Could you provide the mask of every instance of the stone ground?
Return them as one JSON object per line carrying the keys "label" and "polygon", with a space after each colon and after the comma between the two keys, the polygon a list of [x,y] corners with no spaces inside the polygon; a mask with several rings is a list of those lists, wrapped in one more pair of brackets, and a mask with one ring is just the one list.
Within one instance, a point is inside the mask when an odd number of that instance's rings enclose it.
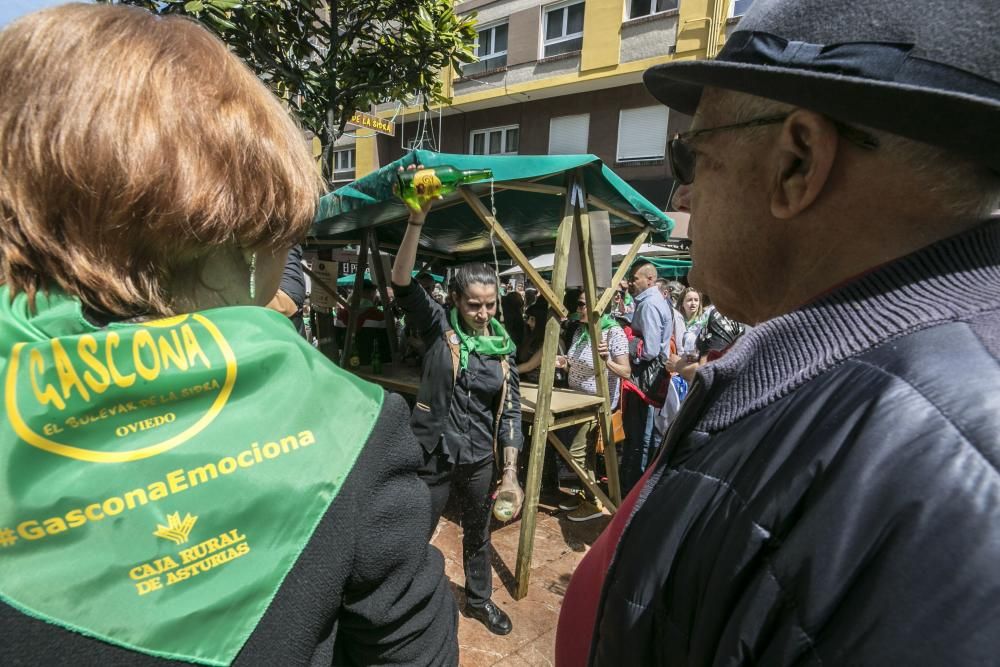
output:
{"label": "stone ground", "polygon": [[[489,633],[481,623],[461,616],[459,625],[460,665],[464,667],[518,667],[554,664],[555,637],[559,611],[571,575],[588,548],[610,521],[610,516],[579,523],[569,522],[557,506],[564,496],[543,493],[539,508],[528,596],[516,602],[512,597],[520,524],[519,520],[504,526],[495,523],[492,538],[493,548],[493,599],[512,619],[513,631],[502,638]],[[464,605],[464,575],[462,567],[461,530],[445,513],[431,542],[444,554],[446,571],[460,608]]]}

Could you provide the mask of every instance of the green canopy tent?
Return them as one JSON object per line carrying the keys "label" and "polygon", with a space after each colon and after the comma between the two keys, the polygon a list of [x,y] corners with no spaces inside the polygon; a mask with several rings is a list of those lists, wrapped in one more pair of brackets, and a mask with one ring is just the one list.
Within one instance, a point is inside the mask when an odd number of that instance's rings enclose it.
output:
{"label": "green canopy tent", "polygon": [[690,260],[664,257],[645,257],[641,256],[635,261],[645,261],[650,263],[655,267],[660,278],[677,278],[685,276],[689,273],[692,263]]}
{"label": "green canopy tent", "polygon": [[[597,322],[615,293],[614,287],[598,288],[589,213],[606,211],[612,242],[632,244],[610,284],[617,285],[651,234],[667,239],[674,223],[593,155],[541,156],[484,156],[444,154],[418,150],[322,198],[308,242],[312,247],[358,245],[358,268],[342,364],[350,347],[365,268],[371,263],[380,286],[386,285],[380,250],[398,248],[406,229],[407,207],[392,193],[397,171],[414,163],[430,167],[448,165],[461,170],[491,169],[494,179],[463,186],[433,207],[423,227],[418,254],[445,264],[513,259],[551,307],[545,330],[529,452],[529,465],[516,568],[516,599],[527,594],[545,443],[551,443],[588,488],[614,512],[621,499],[616,456],[607,457],[609,492],[607,496],[572,459],[565,447],[550,430],[595,419],[577,415],[555,420],[552,404],[555,364],[561,319],[570,315],[563,303],[571,244],[576,243],[588,305],[592,304],[588,319],[600,404],[596,417],[605,443],[613,443],[607,374],[597,349],[601,337]],[[544,280],[525,255],[552,252],[555,257],[550,281]],[[395,361],[397,352],[390,335],[390,347]]]}
{"label": "green canopy tent", "polygon": [[[313,243],[324,245],[360,244],[365,230],[377,228],[380,245],[385,248],[398,247],[406,226],[392,225],[408,218],[407,208],[392,192],[397,169],[413,164],[431,166],[449,165],[461,170],[491,168],[495,180],[463,187],[481,198],[489,211],[493,203],[505,231],[524,253],[533,254],[553,251],[558,227],[563,218],[566,189],[566,173],[579,170],[588,208],[608,210],[611,218],[612,238],[630,241],[644,227],[666,240],[673,226],[673,221],[642,196],[593,155],[525,156],[482,156],[438,153],[419,150],[321,198],[311,235]],[[458,193],[435,206],[427,220],[421,247],[422,254],[447,262],[492,261],[493,244],[480,216]]]}

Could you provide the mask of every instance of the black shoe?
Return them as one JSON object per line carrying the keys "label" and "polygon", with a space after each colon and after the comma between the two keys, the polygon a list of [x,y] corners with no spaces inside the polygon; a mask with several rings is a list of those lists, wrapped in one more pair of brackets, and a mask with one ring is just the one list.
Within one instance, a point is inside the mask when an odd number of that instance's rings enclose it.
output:
{"label": "black shoe", "polygon": [[512,624],[509,616],[489,599],[482,607],[476,607],[466,604],[464,611],[466,616],[482,622],[491,633],[498,635],[506,635],[510,633],[512,629]]}

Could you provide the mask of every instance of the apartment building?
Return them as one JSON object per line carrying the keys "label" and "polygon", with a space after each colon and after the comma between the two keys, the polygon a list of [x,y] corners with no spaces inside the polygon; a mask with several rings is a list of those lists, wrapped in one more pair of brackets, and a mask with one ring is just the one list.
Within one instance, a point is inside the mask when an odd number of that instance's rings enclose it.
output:
{"label": "apartment building", "polygon": [[714,55],[752,0],[466,0],[456,5],[458,13],[476,12],[478,21],[477,60],[458,71],[447,70],[442,74],[453,103],[429,112],[387,104],[378,115],[395,119],[396,135],[391,137],[358,131],[355,138],[346,137],[338,148],[338,171],[342,163],[344,178],[362,175],[418,147],[454,153],[483,154],[561,154],[594,153],[657,206],[666,207],[671,181],[665,159],[667,137],[688,127],[690,118],[668,110],[647,93],[640,80],[645,69],[675,59],[695,59]]}

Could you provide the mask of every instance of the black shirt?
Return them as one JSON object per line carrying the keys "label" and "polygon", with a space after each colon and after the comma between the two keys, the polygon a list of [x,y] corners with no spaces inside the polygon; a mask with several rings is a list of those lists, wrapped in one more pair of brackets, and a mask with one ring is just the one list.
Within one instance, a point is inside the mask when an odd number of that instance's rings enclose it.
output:
{"label": "black shirt", "polygon": [[447,311],[431,299],[420,286],[412,282],[404,286],[393,285],[398,305],[406,315],[407,326],[422,339],[426,349],[421,378],[410,426],[428,455],[440,447],[452,464],[478,463],[493,455],[496,424],[499,418],[500,427],[496,434],[496,446],[499,451],[507,447],[521,448],[522,442],[519,380],[515,352],[506,356],[509,365],[505,398],[501,405],[500,399],[503,383],[501,358],[470,353],[467,368],[455,377],[451,351],[444,335],[452,330]]}
{"label": "black shirt", "polygon": [[481,462],[493,455],[494,414],[492,406],[502,387],[502,367],[497,357],[485,357],[471,352],[467,369],[460,370],[456,381],[448,420],[445,425],[443,436],[447,450],[451,452],[457,464],[468,464]]}
{"label": "black shirt", "polygon": [[305,302],[306,292],[304,273],[302,266],[302,246],[297,244],[289,250],[279,288],[283,292],[297,305],[297,311],[289,318],[300,335],[305,335],[302,308]]}

